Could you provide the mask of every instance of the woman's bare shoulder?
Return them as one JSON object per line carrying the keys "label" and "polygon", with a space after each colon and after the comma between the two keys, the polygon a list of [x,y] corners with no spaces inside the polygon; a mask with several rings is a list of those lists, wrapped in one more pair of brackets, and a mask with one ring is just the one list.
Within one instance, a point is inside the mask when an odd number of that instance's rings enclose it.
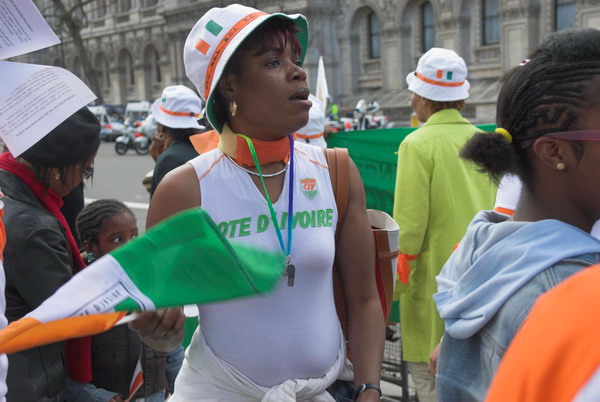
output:
{"label": "woman's bare shoulder", "polygon": [[191,164],[187,163],[166,174],[158,186],[150,203],[146,224],[146,228],[152,227],[159,222],[181,211],[195,207],[200,206],[201,201],[200,194],[200,188],[195,170]]}

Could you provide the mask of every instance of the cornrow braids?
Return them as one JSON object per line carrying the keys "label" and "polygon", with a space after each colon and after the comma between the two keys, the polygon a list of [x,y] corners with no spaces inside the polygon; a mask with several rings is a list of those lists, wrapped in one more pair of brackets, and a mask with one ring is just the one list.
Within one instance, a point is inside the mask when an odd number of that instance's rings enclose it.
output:
{"label": "cornrow braids", "polygon": [[86,241],[89,243],[97,243],[97,237],[104,223],[112,217],[122,213],[127,213],[134,217],[133,212],[122,202],[115,199],[102,199],[93,202],[86,206],[80,213],[77,218],[76,227],[82,243]]}
{"label": "cornrow braids", "polygon": [[[531,166],[528,160],[528,151],[521,146],[524,142],[534,140],[548,133],[575,130],[579,128],[582,112],[600,104],[600,96],[591,89],[593,81],[600,75],[600,31],[592,28],[574,29],[551,33],[542,40],[540,47],[529,56],[529,60],[507,72],[502,79],[502,85],[497,104],[497,126],[507,130],[512,135],[512,143],[500,136],[486,133],[478,134],[472,138],[461,152],[461,156],[476,163],[497,182],[506,173],[517,173],[526,185],[530,185],[532,180]],[[581,144],[574,141],[572,146],[581,148]]]}

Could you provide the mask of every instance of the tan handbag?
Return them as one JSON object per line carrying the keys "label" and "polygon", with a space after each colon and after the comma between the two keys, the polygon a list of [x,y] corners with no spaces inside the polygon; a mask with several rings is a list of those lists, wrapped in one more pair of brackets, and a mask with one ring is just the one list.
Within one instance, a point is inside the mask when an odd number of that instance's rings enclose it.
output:
{"label": "tan handbag", "polygon": [[[399,230],[398,226],[392,218],[384,212],[376,210],[367,210],[368,217],[374,236],[376,248],[376,256],[375,273],[377,286],[383,312],[383,317],[387,323],[392,307],[392,300],[396,275],[395,269],[399,252],[398,245]],[[346,148],[329,148],[324,150],[329,168],[332,185],[338,211],[338,219],[335,237],[337,242],[339,235],[339,231],[345,217],[348,203],[349,191],[349,156]],[[347,324],[343,291],[339,267],[337,260],[334,262],[333,273],[334,297],[339,319],[345,334],[347,330]]]}

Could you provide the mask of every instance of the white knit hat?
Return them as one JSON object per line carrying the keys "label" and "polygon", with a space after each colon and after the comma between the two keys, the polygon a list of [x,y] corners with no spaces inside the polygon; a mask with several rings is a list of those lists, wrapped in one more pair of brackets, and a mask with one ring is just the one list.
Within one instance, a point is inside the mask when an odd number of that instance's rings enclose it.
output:
{"label": "white knit hat", "polygon": [[287,15],[282,13],[268,14],[255,9],[237,4],[233,4],[223,8],[212,8],[195,24],[187,38],[184,47],[184,61],[186,74],[195,86],[206,104],[206,110],[205,115],[215,129],[220,132],[222,128],[223,122],[218,122],[213,110],[213,93],[228,62],[239,46],[254,30],[270,18],[277,16],[287,18],[295,22],[299,30],[297,35],[302,48],[301,61],[304,61],[308,40],[308,25],[305,17],[300,14]]}
{"label": "white knit hat", "polygon": [[156,121],[164,126],[172,128],[196,128],[200,129],[205,128],[199,125],[198,121],[201,117],[202,107],[202,102],[195,92],[189,88],[182,85],[166,87],[163,91],[160,98],[156,99],[152,106],[152,114]]}
{"label": "white knit hat", "polygon": [[442,102],[468,99],[470,86],[467,80],[467,69],[466,64],[462,58],[453,50],[433,47],[419,59],[416,70],[410,73],[406,78],[409,90],[422,97],[430,100]]}

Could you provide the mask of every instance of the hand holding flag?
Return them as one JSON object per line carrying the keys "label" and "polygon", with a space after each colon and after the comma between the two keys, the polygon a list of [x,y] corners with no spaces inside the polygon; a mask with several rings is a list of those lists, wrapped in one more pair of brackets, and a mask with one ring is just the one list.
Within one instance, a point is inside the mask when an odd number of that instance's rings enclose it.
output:
{"label": "hand holding flag", "polygon": [[126,311],[139,310],[151,311],[160,308],[213,302],[262,293],[273,289],[282,277],[284,261],[284,256],[229,242],[222,235],[207,213],[200,208],[195,208],[180,213],[150,229],[144,234],[101,258],[75,276],[36,309],[0,332],[0,353],[11,353],[67,339],[97,334],[113,327]]}

